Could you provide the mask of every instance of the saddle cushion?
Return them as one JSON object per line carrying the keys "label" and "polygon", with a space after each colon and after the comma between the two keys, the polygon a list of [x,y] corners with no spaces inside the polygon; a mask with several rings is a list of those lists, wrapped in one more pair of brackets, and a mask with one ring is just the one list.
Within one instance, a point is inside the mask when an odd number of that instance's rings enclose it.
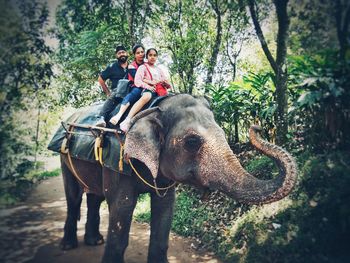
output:
{"label": "saddle cushion", "polygon": [[[68,140],[66,148],[68,148],[71,156],[78,159],[96,163],[94,148],[96,139],[95,135],[99,135],[100,131],[95,129],[91,130],[87,128],[75,127],[71,130],[72,133]],[[69,117],[58,129],[54,135],[47,148],[55,152],[61,153],[61,148],[63,141],[67,136],[67,131],[69,127],[68,123],[72,123],[92,126],[96,123],[102,104],[94,105],[87,108],[80,109],[80,110]],[[108,168],[124,174],[131,174],[131,167],[125,163],[123,165],[123,171],[119,171],[120,149],[120,144],[119,140],[124,143],[125,135],[123,134],[116,134],[108,132],[105,132],[102,141],[101,146],[103,150],[102,157],[103,165]]]}
{"label": "saddle cushion", "polygon": [[[88,128],[74,127],[67,143],[67,147],[71,156],[78,159],[95,163],[99,161],[96,161],[94,149],[96,137],[95,135],[99,135],[99,130],[92,129],[92,131]],[[69,127],[68,123],[72,123],[93,126],[99,117],[99,113],[102,107],[103,103],[99,103],[91,106],[80,109],[68,118],[58,129],[51,140],[47,148],[55,152],[61,153],[61,147],[64,140],[67,136],[67,131]],[[117,136],[115,133],[105,132],[101,144],[103,150],[102,157],[103,166],[120,173],[131,175],[131,166],[123,161],[123,165],[122,170],[119,169],[120,151],[120,141],[124,144],[125,135],[119,133]],[[143,108],[147,108],[156,106],[165,97],[156,97]],[[120,106],[119,104],[113,112],[114,113],[118,112]],[[116,126],[110,125],[109,128],[117,128]]]}

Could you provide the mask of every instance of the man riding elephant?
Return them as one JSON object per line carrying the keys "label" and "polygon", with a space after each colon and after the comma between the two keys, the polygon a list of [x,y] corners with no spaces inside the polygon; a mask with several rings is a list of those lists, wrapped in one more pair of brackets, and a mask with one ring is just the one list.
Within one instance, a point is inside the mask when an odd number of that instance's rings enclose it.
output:
{"label": "man riding elephant", "polygon": [[[106,127],[106,120],[109,114],[114,110],[116,106],[120,103],[121,99],[116,96],[114,96],[112,91],[116,89],[118,84],[121,79],[126,79],[128,74],[128,60],[127,62],[128,56],[127,49],[122,45],[117,45],[115,51],[116,56],[117,60],[111,64],[99,75],[98,80],[103,90],[108,97],[103,106],[98,120],[95,125],[97,126]],[[112,82],[111,91],[108,87],[105,82],[108,79]]]}

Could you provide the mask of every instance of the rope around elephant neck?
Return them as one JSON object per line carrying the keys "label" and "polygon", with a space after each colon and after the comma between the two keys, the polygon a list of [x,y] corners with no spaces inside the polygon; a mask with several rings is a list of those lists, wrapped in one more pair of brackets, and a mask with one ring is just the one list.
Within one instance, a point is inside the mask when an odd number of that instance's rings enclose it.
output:
{"label": "rope around elephant neck", "polygon": [[[155,190],[158,196],[160,197],[164,197],[167,193],[167,191],[171,188],[176,185],[176,182],[175,182],[169,186],[163,188],[159,187],[157,187],[156,181],[155,177],[153,180],[154,184],[154,186],[149,183],[141,176],[133,165],[130,159],[129,158],[129,163],[131,167],[136,174],[141,180],[144,183],[148,186]],[[159,192],[159,190],[166,190],[166,191],[162,196]]]}

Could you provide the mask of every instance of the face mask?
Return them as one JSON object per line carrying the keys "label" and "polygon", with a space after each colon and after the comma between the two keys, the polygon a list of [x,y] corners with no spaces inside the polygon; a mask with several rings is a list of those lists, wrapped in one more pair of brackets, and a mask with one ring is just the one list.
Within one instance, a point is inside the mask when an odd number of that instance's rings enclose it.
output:
{"label": "face mask", "polygon": [[118,62],[123,63],[125,63],[127,61],[128,57],[129,56],[122,56],[118,58]]}

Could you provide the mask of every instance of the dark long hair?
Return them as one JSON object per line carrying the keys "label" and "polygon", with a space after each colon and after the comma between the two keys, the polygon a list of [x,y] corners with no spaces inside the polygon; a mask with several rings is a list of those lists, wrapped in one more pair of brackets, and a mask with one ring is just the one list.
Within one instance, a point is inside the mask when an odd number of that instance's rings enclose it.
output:
{"label": "dark long hair", "polygon": [[144,50],[145,50],[144,46],[141,44],[135,44],[132,49],[133,54],[135,55],[136,52],[139,47],[140,49],[140,47]]}
{"label": "dark long hair", "polygon": [[149,52],[153,50],[154,51],[155,51],[158,56],[158,51],[154,48],[149,48],[146,53],[146,59],[148,56]]}

